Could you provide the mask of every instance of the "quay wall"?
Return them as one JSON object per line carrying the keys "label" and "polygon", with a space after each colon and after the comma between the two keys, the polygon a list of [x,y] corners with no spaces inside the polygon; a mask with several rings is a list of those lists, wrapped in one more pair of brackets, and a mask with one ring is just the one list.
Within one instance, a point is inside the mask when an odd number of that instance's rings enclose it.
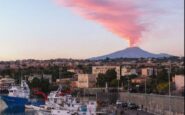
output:
{"label": "quay wall", "polygon": [[87,94],[94,94],[98,100],[107,101],[108,99],[108,103],[111,103],[118,99],[128,102],[128,101],[133,102],[140,106],[144,105],[143,106],[143,110],[144,109],[148,112],[152,113],[156,115],[184,115],[184,97],[180,96],[175,96],[161,95],[149,94],[133,93],[123,92],[119,92],[119,95],[118,93],[114,91],[115,92],[110,92],[111,88],[110,87],[108,91],[106,88],[86,88],[88,89],[84,89],[84,93]]}
{"label": "quay wall", "polygon": [[143,109],[144,109],[148,112],[152,113],[156,115],[184,115],[184,97],[172,96],[169,97],[168,95],[160,95],[148,94],[144,94],[130,93],[123,92],[119,93],[120,100],[124,101],[128,101],[133,102],[141,106],[143,105]]}

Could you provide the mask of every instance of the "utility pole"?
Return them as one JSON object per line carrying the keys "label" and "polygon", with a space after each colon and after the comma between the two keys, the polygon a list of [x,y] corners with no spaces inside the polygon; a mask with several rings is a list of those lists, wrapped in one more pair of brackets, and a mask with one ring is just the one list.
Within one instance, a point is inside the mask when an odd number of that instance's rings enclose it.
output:
{"label": "utility pole", "polygon": [[118,93],[119,91],[119,78],[118,80]]}
{"label": "utility pole", "polygon": [[128,79],[128,91],[129,103],[130,101],[130,96],[129,87],[130,89],[129,82],[129,76]]}
{"label": "utility pole", "polygon": [[171,96],[171,63],[170,66],[168,73],[169,85],[169,96]]}
{"label": "utility pole", "polygon": [[146,99],[146,77],[148,76],[145,76],[145,108],[147,108],[146,101],[147,97]]}
{"label": "utility pole", "polygon": [[145,78],[145,96],[146,94],[146,76]]}
{"label": "utility pole", "polygon": [[21,77],[20,81],[19,81],[21,85],[22,77],[22,69],[20,69]]}
{"label": "utility pole", "polygon": [[121,68],[123,67],[119,66],[120,70],[119,68],[119,75],[117,75],[118,85],[118,94],[119,92],[119,83],[120,85],[119,81],[121,77]]}
{"label": "utility pole", "polygon": [[169,87],[169,109],[170,115],[171,115],[171,76],[170,78],[171,74],[171,61],[170,63],[170,67],[168,71],[168,75]]}
{"label": "utility pole", "polygon": [[129,83],[129,76],[127,82],[128,80],[128,89],[127,89],[129,93],[129,86],[130,88]]}
{"label": "utility pole", "polygon": [[59,74],[58,72],[59,84],[60,89],[61,87],[60,81],[61,83],[60,74],[60,67],[58,65],[58,70]]}

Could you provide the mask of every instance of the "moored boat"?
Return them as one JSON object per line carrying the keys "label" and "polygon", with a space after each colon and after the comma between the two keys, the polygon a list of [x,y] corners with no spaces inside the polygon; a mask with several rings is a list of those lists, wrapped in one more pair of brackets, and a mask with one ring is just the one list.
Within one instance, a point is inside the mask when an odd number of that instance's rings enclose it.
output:
{"label": "moored boat", "polygon": [[24,107],[24,105],[29,103],[30,90],[25,80],[23,80],[22,79],[21,84],[20,86],[15,86],[15,85],[13,86],[9,89],[8,90],[9,92],[7,96],[5,95],[1,96],[1,99],[6,103],[8,107],[16,107],[14,106]]}

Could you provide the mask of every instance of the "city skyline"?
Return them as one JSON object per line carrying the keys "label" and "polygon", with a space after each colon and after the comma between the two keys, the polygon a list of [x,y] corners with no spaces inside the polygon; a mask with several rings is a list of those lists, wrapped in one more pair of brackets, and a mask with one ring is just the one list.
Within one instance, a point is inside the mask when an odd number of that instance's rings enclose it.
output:
{"label": "city skyline", "polygon": [[[14,1],[7,0],[5,1],[0,1],[0,60],[33,59],[69,58],[84,59],[109,53],[129,47],[128,38],[125,38],[124,34],[119,35],[119,31],[117,31],[117,24],[113,30],[108,28],[113,27],[101,20],[110,15],[111,14],[100,10],[93,12],[96,18],[88,17],[90,12],[87,10],[93,10],[97,4],[100,8],[107,8],[106,4],[113,2],[110,0],[106,1],[104,0],[100,3],[95,0],[92,3],[92,0],[86,0],[87,2],[83,0],[78,4],[74,4],[75,0],[70,0],[67,2],[64,0],[46,0],[20,1],[22,0]],[[129,41],[133,42],[134,46],[138,46],[148,51],[155,53],[166,53],[179,56],[184,56],[184,11],[183,0],[166,0],[162,1],[158,0],[154,2],[148,2],[138,3],[131,0],[129,10],[137,13],[126,18],[122,12],[121,12],[122,18],[129,22],[130,18],[136,17],[138,19],[133,21],[141,20],[142,24],[144,24],[144,30],[141,26],[141,31],[136,29],[138,33],[133,39],[136,39],[136,45],[134,40]],[[120,9],[117,5],[114,13],[120,13]],[[143,11],[140,16],[137,15],[138,11]],[[83,12],[79,12],[79,8],[83,8]],[[135,30],[137,24],[130,29]],[[110,8],[114,8],[113,5],[107,7]],[[128,32],[123,29],[123,33]],[[126,12],[131,14],[134,12]],[[122,25],[122,22],[117,23]],[[115,21],[114,17],[112,20]],[[121,9],[121,11],[126,8]],[[88,5],[88,7],[84,6]],[[142,14],[144,12],[145,15]]]}

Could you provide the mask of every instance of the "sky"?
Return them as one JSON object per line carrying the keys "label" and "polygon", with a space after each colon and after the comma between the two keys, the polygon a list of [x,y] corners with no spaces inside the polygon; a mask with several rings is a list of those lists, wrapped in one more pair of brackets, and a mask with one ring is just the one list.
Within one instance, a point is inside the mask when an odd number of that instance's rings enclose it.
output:
{"label": "sky", "polygon": [[83,59],[106,54],[132,46],[136,46],[153,53],[166,53],[179,56],[184,56],[184,0],[154,0],[156,1],[142,0],[138,1],[134,0],[110,0],[0,0],[0,60],[34,59],[68,58]]}

